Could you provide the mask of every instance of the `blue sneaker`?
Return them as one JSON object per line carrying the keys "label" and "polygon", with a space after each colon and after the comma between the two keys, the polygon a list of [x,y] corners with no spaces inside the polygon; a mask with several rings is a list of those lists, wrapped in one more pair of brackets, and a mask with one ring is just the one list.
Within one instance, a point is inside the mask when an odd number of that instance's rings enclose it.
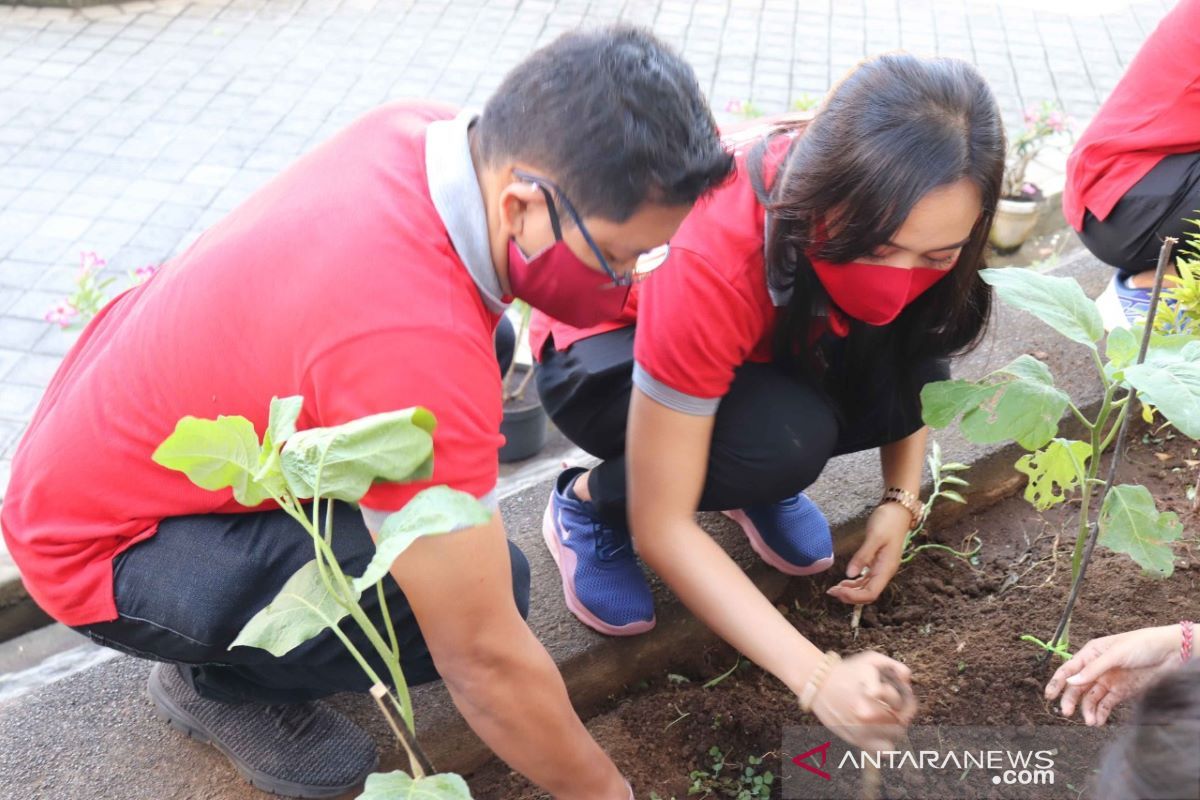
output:
{"label": "blue sneaker", "polygon": [[1130,328],[1134,324],[1145,321],[1149,314],[1152,290],[1148,288],[1139,288],[1130,286],[1127,280],[1116,274],[1102,294],[1096,299],[1096,305],[1101,315],[1106,330],[1110,331],[1119,327]]}
{"label": "blue sneaker", "polygon": [[805,494],[801,493],[777,503],[753,506],[740,510],[723,512],[743,528],[754,551],[769,565],[788,575],[800,576],[816,574],[831,567],[834,560],[832,536],[827,520],[817,506]]}
{"label": "blue sneaker", "polygon": [[602,633],[615,636],[630,636],[646,632],[654,627],[655,619],[652,594],[634,550],[628,529],[624,526],[613,527],[597,519],[593,505],[568,494],[569,488],[584,469],[572,468],[560,474],[544,515],[543,536],[562,577],[563,589],[567,607],[584,624]]}

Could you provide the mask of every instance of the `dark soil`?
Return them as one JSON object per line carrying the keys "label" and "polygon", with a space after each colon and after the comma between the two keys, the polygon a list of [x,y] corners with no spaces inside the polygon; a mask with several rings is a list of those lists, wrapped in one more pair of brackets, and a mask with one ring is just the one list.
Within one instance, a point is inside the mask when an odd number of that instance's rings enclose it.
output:
{"label": "dark soil", "polygon": [[[1019,639],[1023,633],[1049,640],[1068,597],[1077,503],[1040,515],[1018,495],[931,535],[932,540],[955,546],[976,532],[984,543],[975,565],[936,551],[926,551],[901,570],[877,604],[865,609],[857,639],[849,629],[850,608],[823,594],[844,572],[844,563],[816,579],[794,581],[794,593],[779,607],[816,645],[846,654],[872,647],[905,662],[912,670],[920,707],[915,725],[999,725],[1080,727],[1080,719],[1065,720],[1041,693],[1058,661],[1038,663],[1041,650]],[[780,774],[783,728],[818,723],[798,709],[795,698],[777,679],[746,663],[711,690],[702,683],[729,670],[737,655],[723,646],[705,654],[707,668],[682,676],[663,675],[633,688],[587,726],[633,784],[637,798],[687,798],[691,771],[711,768],[713,747],[719,747],[730,763],[744,767],[750,755],[765,759],[755,772]],[[1097,547],[1071,625],[1072,653],[1093,637],[1200,616],[1200,519],[1185,496],[1200,467],[1197,443],[1178,435],[1159,434],[1139,422],[1130,426],[1129,445],[1118,481],[1147,485],[1161,509],[1178,512],[1188,541],[1178,543],[1175,573],[1165,581],[1145,577],[1129,558]],[[546,796],[497,761],[470,778],[474,796],[486,800],[530,800]],[[887,797],[928,797],[901,786],[884,786],[880,792]],[[1078,797],[1079,791],[1060,786],[1038,797]],[[691,796],[738,797],[718,790]],[[770,797],[783,797],[778,777]],[[1109,726],[1129,711],[1120,707]]]}

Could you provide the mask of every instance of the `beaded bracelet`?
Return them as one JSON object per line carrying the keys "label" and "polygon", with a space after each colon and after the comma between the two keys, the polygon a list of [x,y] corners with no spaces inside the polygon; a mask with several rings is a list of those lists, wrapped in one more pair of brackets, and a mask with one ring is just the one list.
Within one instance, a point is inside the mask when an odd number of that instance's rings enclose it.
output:
{"label": "beaded bracelet", "polygon": [[1192,654],[1193,644],[1193,622],[1190,620],[1182,620],[1179,622],[1182,636],[1180,654],[1181,662],[1187,662],[1190,658]]}
{"label": "beaded bracelet", "polygon": [[816,695],[834,665],[841,661],[840,655],[832,650],[825,653],[823,661],[817,667],[809,678],[800,696],[800,706],[803,711],[810,712]]}

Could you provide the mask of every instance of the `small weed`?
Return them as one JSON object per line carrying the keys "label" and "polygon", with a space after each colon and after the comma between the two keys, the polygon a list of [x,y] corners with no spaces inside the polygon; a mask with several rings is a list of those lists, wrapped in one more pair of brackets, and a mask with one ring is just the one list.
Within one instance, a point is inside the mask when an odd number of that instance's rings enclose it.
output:
{"label": "small weed", "polygon": [[776,778],[770,770],[760,771],[764,759],[750,755],[745,766],[730,762],[719,746],[713,746],[708,752],[711,762],[707,769],[692,771],[689,776],[690,782],[687,796],[704,798],[713,797],[740,800],[769,799]]}

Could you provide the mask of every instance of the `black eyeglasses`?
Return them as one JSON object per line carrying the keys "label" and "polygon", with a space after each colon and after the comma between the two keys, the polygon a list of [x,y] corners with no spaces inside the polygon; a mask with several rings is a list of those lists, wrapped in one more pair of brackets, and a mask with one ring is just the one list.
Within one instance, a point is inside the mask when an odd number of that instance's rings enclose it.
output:
{"label": "black eyeglasses", "polygon": [[562,191],[552,181],[514,168],[513,174],[521,180],[529,182],[541,191],[545,197],[556,242],[562,241],[563,237],[561,224],[556,205],[561,205],[573,223],[579,230],[606,275],[611,279],[614,286],[627,287],[644,279],[665,260],[667,246],[663,245],[640,256],[634,270],[624,275],[620,275],[613,270],[583,223],[581,217]]}

